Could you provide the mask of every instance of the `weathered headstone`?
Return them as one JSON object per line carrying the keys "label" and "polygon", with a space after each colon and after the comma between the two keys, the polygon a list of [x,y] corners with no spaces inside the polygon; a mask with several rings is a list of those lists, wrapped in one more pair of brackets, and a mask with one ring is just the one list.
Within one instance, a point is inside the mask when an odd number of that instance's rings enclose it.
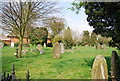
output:
{"label": "weathered headstone", "polygon": [[61,54],[65,53],[65,51],[64,44],[62,43],[60,43],[61,50]]}
{"label": "weathered headstone", "polygon": [[11,42],[11,47],[14,47],[14,42]]}
{"label": "weathered headstone", "polygon": [[106,51],[106,44],[103,44],[103,50]]}
{"label": "weathered headstone", "polygon": [[43,52],[42,47],[41,45],[38,45],[38,51],[40,51],[40,54],[44,54],[44,50]]}
{"label": "weathered headstone", "polygon": [[42,50],[42,46],[40,44],[36,45],[38,46],[38,51],[41,51]]}
{"label": "weathered headstone", "polygon": [[105,56],[100,55],[96,56],[96,57],[93,64],[92,71],[92,79],[108,79],[108,70],[106,61],[104,57]]}
{"label": "weathered headstone", "polygon": [[53,45],[53,58],[60,58],[61,48],[59,43],[57,42],[56,41]]}
{"label": "weathered headstone", "polygon": [[118,56],[116,51],[112,51],[111,60],[111,75],[112,81],[120,81],[120,68]]}
{"label": "weathered headstone", "polygon": [[100,50],[101,48],[100,44],[97,45],[97,50]]}
{"label": "weathered headstone", "polygon": [[46,47],[46,43],[44,43],[44,47]]}
{"label": "weathered headstone", "polygon": [[3,48],[4,44],[5,43],[1,43],[0,41],[0,48]]}

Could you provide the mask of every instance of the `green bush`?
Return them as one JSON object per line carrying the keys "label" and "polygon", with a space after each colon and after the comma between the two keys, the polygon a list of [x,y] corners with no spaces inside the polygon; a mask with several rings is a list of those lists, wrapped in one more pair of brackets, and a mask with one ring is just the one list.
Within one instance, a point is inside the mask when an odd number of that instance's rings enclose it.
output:
{"label": "green bush", "polygon": [[53,47],[52,43],[48,43],[47,46],[48,47]]}
{"label": "green bush", "polygon": [[29,47],[29,45],[30,44],[27,43],[23,44],[23,47]]}
{"label": "green bush", "polygon": [[72,38],[72,33],[69,27],[64,31],[64,38],[65,48],[67,49],[71,49],[74,44],[73,37]]}
{"label": "green bush", "polygon": [[59,42],[60,43],[64,41],[63,37],[59,35],[55,36],[55,37],[52,42],[54,45],[55,42]]}
{"label": "green bush", "polygon": [[19,43],[15,43],[14,46],[17,47],[18,47]]}

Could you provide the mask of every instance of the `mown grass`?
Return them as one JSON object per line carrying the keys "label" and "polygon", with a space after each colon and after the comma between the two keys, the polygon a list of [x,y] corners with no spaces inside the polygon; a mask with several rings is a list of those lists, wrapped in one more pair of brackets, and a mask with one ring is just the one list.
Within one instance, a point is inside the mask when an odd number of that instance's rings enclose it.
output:
{"label": "mown grass", "polygon": [[[67,52],[63,54],[61,54],[61,58],[57,59],[53,59],[52,56],[52,48],[48,47],[42,49],[45,51],[45,54],[41,55],[37,52],[36,52],[37,54],[28,53],[21,58],[19,59],[15,58],[14,54],[15,52],[15,48],[5,47],[2,50],[2,71],[4,71],[8,73],[11,73],[11,68],[12,64],[15,64],[15,70],[17,78],[24,79],[26,78],[26,70],[29,69],[30,71],[30,79],[90,79],[91,77],[91,72],[92,66],[94,59],[97,55],[104,55],[106,58],[107,59],[108,67],[110,66],[110,57],[113,50],[115,50],[117,49],[108,47],[107,50],[107,51],[100,50],[100,51],[97,50],[93,47],[84,47],[78,46],[80,47],[77,47],[73,50],[70,49],[66,50]],[[31,48],[35,48],[37,47],[33,47]],[[29,48],[25,48],[23,49],[27,49]]]}

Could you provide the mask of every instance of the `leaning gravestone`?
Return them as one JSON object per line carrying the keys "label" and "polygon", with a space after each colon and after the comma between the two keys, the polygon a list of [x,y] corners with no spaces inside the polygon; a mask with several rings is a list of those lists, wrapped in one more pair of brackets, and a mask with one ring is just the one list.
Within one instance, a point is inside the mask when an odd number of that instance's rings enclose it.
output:
{"label": "leaning gravestone", "polygon": [[[92,71],[92,79],[104,79],[108,79],[108,73],[107,64],[105,58],[103,57],[105,56],[100,55],[96,56],[96,57],[93,64]],[[104,80],[106,81],[108,80]]]}
{"label": "leaning gravestone", "polygon": [[119,59],[116,51],[112,51],[111,60],[111,73],[112,81],[120,81],[120,72]]}
{"label": "leaning gravestone", "polygon": [[103,50],[106,51],[106,44],[103,44]]}
{"label": "leaning gravestone", "polygon": [[100,48],[100,44],[98,44],[97,49],[100,50],[101,46]]}
{"label": "leaning gravestone", "polygon": [[11,42],[11,47],[14,47],[14,42]]}
{"label": "leaning gravestone", "polygon": [[57,42],[56,41],[53,45],[53,58],[60,58],[61,48],[59,43]]}
{"label": "leaning gravestone", "polygon": [[61,54],[65,53],[65,51],[64,44],[62,43],[60,43],[61,50]]}
{"label": "leaning gravestone", "polygon": [[44,43],[44,47],[46,47],[46,43]]}
{"label": "leaning gravestone", "polygon": [[5,43],[1,43],[0,41],[0,48],[3,48],[4,44]]}

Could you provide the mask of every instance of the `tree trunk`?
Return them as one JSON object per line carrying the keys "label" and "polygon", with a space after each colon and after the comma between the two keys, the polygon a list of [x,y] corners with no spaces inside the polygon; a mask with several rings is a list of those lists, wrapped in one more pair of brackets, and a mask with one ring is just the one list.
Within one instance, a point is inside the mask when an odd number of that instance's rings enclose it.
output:
{"label": "tree trunk", "polygon": [[18,58],[21,58],[22,51],[23,39],[24,38],[20,37],[19,40],[18,53]]}

